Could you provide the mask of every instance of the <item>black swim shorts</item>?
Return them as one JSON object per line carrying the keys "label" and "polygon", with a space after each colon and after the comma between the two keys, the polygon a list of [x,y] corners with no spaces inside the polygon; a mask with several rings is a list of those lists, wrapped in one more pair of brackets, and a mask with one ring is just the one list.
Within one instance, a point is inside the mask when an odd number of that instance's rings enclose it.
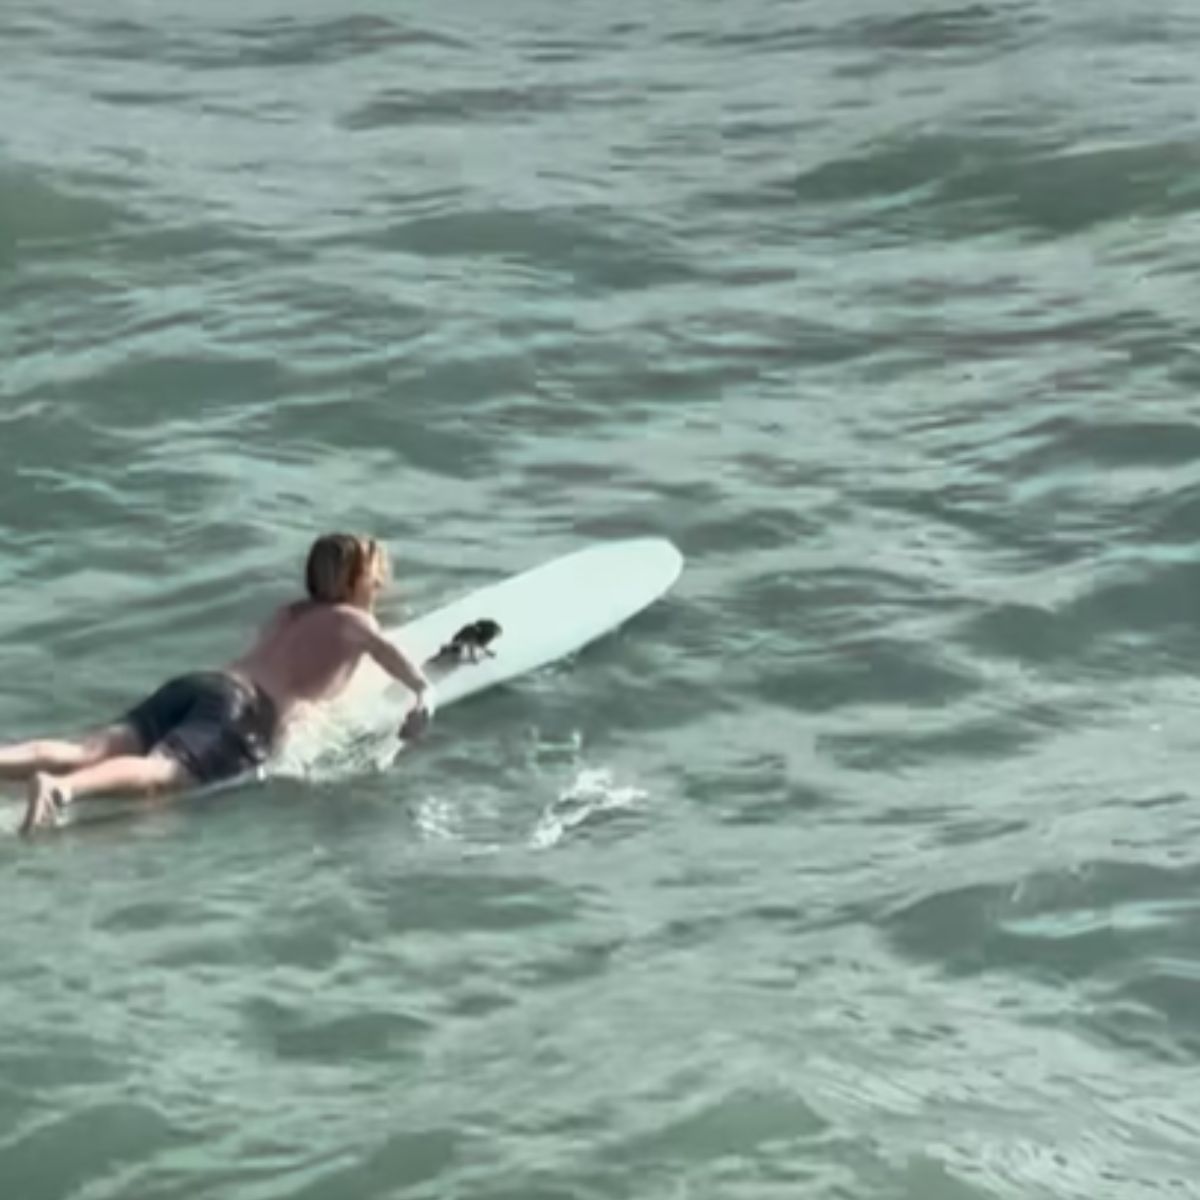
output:
{"label": "black swim shorts", "polygon": [[177,759],[198,783],[210,783],[244,774],[257,768],[270,755],[279,720],[275,703],[265,691],[246,681],[222,672],[205,672],[185,675],[171,680],[127,713],[123,720],[134,729],[146,754],[156,749]]}

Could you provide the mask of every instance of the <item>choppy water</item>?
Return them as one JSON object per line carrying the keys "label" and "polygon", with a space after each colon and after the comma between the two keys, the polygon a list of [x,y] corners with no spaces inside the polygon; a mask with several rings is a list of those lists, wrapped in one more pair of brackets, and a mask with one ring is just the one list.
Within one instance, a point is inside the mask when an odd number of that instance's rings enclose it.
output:
{"label": "choppy water", "polygon": [[976,1200],[1200,1196],[1200,805],[1197,329],[1200,180],[1194,88],[1200,14],[1185,0],[910,4],[887,0],[382,5],[4,1],[0,24],[0,731],[16,737],[106,717],[171,670],[223,660],[289,584],[314,530],[363,526],[389,539],[405,586],[395,616],[602,536],[672,536],[690,563],[672,599],[576,661],[446,714],[428,743],[396,767],[20,844],[0,843],[0,1194],[14,1199],[816,1197]]}

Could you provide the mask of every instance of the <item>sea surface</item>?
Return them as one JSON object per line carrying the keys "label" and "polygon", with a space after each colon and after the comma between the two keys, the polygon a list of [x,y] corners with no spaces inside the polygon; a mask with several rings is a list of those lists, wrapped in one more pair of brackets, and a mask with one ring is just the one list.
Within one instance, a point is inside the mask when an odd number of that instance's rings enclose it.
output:
{"label": "sea surface", "polygon": [[232,796],[0,843],[0,1195],[6,1200],[1141,1200],[1200,1196],[1200,167],[1196,0],[1005,0],[960,4],[865,0],[453,0],[337,5],[328,0],[0,0],[0,740],[76,730],[109,719],[173,672],[225,662],[297,586],[308,541],[323,529],[361,529],[387,540],[398,579],[381,612],[389,624],[596,539],[665,535],[688,556],[681,582],[661,604],[578,656],[439,715],[428,737],[386,769],[355,754]]}

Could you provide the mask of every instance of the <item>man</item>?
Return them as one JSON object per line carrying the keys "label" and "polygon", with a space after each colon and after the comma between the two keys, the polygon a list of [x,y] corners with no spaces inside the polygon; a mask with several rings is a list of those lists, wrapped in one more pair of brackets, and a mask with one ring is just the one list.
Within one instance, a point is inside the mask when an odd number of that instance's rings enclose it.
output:
{"label": "man", "polygon": [[270,755],[299,705],[332,700],[347,686],[365,655],[417,694],[403,733],[417,733],[433,715],[432,687],[420,668],[382,634],[374,614],[375,600],[388,578],[387,553],[374,539],[341,533],[317,537],[308,554],[305,576],[307,598],[279,608],[248,651],[221,670],[189,674],[170,680],[113,725],[76,740],[36,740],[0,748],[0,778],[28,779],[28,802],[22,832],[55,822],[62,808],[75,800],[104,794],[172,791],[232,778],[255,769]]}

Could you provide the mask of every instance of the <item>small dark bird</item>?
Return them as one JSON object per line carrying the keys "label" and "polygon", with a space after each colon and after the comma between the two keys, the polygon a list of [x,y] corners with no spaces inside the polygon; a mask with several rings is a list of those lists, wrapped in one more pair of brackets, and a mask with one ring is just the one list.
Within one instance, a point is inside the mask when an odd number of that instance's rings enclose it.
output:
{"label": "small dark bird", "polygon": [[434,663],[446,663],[452,661],[460,661],[477,662],[481,653],[494,658],[494,652],[487,647],[503,632],[500,623],[484,617],[461,628],[433,657],[430,661]]}

